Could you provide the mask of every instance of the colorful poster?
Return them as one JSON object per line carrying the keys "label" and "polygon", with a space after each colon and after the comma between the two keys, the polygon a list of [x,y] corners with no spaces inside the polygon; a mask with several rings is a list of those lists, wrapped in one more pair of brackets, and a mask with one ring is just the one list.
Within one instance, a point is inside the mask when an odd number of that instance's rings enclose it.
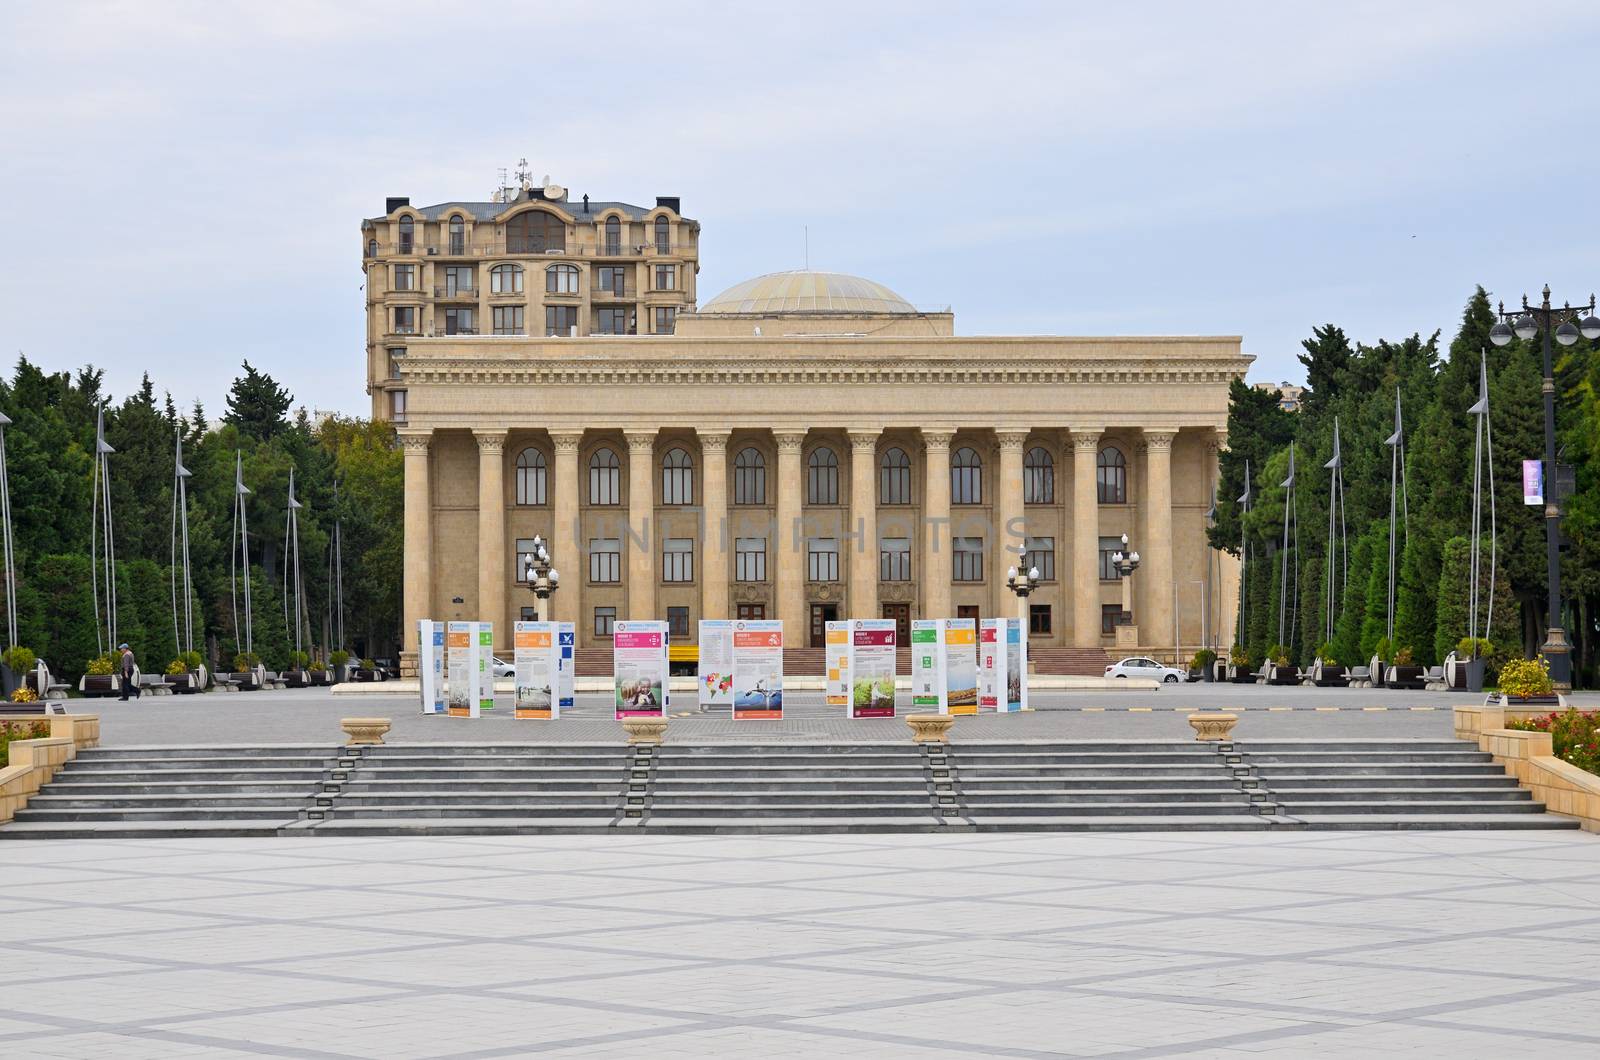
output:
{"label": "colorful poster", "polygon": [[574,624],[570,622],[558,622],[559,658],[557,713],[558,718],[560,710],[573,708],[575,704],[575,631]]}
{"label": "colorful poster", "polygon": [[854,624],[853,620],[837,620],[825,622],[825,665],[826,673],[825,702],[830,706],[846,706],[850,704],[851,674],[851,634]]}
{"label": "colorful poster", "polygon": [[948,702],[946,693],[945,654],[943,642],[944,624],[941,620],[912,620],[911,627],[912,703],[914,708],[947,712]]}
{"label": "colorful poster", "polygon": [[662,621],[629,621],[617,621],[613,628],[614,709],[616,719],[632,717],[666,717],[669,681],[668,624]]}
{"label": "colorful poster", "polygon": [[783,681],[783,625],[781,620],[737,620],[734,626],[733,640],[734,656],[734,692],[733,719],[781,720],[783,709],[782,695]]}
{"label": "colorful poster", "polygon": [[1012,618],[1006,620],[1005,687],[1006,691],[1004,705],[995,709],[1004,711],[1021,711],[1026,704],[1026,639],[1023,635],[1021,619]]}
{"label": "colorful poster", "polygon": [[493,660],[493,622],[475,622],[475,665],[477,684],[477,693],[480,710],[486,711],[495,709],[495,698]]}
{"label": "colorful poster", "polygon": [[447,710],[450,717],[479,717],[480,704],[477,683],[476,655],[474,647],[475,622],[450,621],[446,633],[449,680]]}
{"label": "colorful poster", "polygon": [[1522,460],[1522,469],[1523,495],[1525,505],[1542,505],[1544,501],[1543,476],[1543,462],[1539,460]]}
{"label": "colorful poster", "polygon": [[979,669],[979,707],[983,710],[1003,710],[1006,699],[1006,619],[982,619],[979,631],[978,657]]}
{"label": "colorful poster", "polygon": [[445,629],[443,623],[422,619],[419,624],[417,673],[419,680],[421,707],[422,714],[446,714],[444,670],[445,646]]}
{"label": "colorful poster", "polygon": [[699,631],[697,685],[698,706],[703,710],[730,710],[733,700],[733,620],[701,620],[698,624]]}
{"label": "colorful poster", "polygon": [[557,640],[555,623],[518,621],[514,625],[514,718],[520,719],[546,720],[559,718],[559,684],[560,648]]}
{"label": "colorful poster", "polygon": [[891,717],[895,716],[895,689],[897,674],[896,639],[896,623],[894,619],[861,619],[849,621],[850,650],[847,654],[850,698],[849,718]]}
{"label": "colorful poster", "polygon": [[947,713],[958,715],[978,713],[977,633],[975,620],[970,618],[943,620],[944,667]]}

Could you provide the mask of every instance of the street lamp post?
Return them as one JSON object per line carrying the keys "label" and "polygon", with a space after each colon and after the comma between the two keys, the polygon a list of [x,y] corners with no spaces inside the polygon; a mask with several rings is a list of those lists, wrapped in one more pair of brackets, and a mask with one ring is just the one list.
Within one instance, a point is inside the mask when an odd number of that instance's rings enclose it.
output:
{"label": "street lamp post", "polygon": [[1006,587],[1015,594],[1018,600],[1018,615],[1023,637],[1027,635],[1029,620],[1026,600],[1037,589],[1040,572],[1036,566],[1023,571],[1013,566],[1008,568],[1006,579]]}
{"label": "street lamp post", "polygon": [[532,550],[524,555],[524,577],[537,601],[534,612],[534,621],[539,621],[547,601],[559,589],[559,572],[551,566],[548,549],[541,536],[536,536],[532,543]]}
{"label": "street lamp post", "polygon": [[[1573,307],[1568,303],[1559,308],[1552,307],[1549,285],[1543,287],[1541,304],[1531,307],[1525,294],[1520,311],[1507,312],[1502,301],[1498,308],[1499,319],[1490,332],[1490,340],[1497,346],[1506,346],[1514,336],[1525,341],[1542,334],[1543,399],[1545,454],[1543,480],[1548,591],[1546,639],[1539,650],[1546,660],[1553,686],[1567,692],[1573,686],[1570,647],[1561,619],[1559,504],[1553,483],[1556,473],[1555,395],[1552,340],[1569,347],[1581,336],[1588,339],[1600,338],[1600,320],[1595,317],[1596,300],[1593,294],[1587,306]],[[1587,309],[1587,316],[1577,319]]]}
{"label": "street lamp post", "polygon": [[1132,592],[1130,578],[1140,565],[1141,559],[1138,551],[1128,551],[1129,539],[1125,533],[1120,536],[1121,548],[1113,553],[1111,558],[1112,564],[1117,573],[1122,586],[1122,617],[1121,624],[1132,624]]}

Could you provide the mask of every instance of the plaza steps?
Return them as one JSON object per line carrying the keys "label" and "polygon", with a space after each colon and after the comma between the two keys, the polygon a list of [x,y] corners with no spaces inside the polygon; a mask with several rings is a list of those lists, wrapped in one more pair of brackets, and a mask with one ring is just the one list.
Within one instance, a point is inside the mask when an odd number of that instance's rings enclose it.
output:
{"label": "plaza steps", "polygon": [[1471,743],[1449,740],[1282,741],[1211,744],[1194,741],[998,741],[950,743],[716,744],[631,748],[619,744],[306,746],[84,749],[0,831],[0,838],[113,836],[490,834],[497,833],[755,833],[1343,829],[1574,828],[1575,820],[1551,815]]}

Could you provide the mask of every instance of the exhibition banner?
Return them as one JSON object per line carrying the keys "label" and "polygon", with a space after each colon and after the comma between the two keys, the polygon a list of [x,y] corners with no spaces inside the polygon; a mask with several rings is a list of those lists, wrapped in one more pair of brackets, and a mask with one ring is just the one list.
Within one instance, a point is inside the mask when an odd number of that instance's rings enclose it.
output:
{"label": "exhibition banner", "polygon": [[733,633],[734,719],[782,720],[783,653],[783,624],[781,620],[736,620]]}
{"label": "exhibition banner", "polygon": [[422,714],[446,714],[446,704],[444,674],[445,642],[445,628],[443,623],[422,618],[419,622],[417,673],[419,681]]}
{"label": "exhibition banner", "polygon": [[446,639],[449,682],[447,711],[450,717],[478,717],[480,704],[477,683],[476,654],[474,648],[475,622],[451,621],[447,625]]}
{"label": "exhibition banner", "polygon": [[475,654],[478,702],[481,710],[487,711],[495,709],[493,658],[493,622],[479,622],[475,624]]}
{"label": "exhibition banner", "polygon": [[519,621],[514,624],[514,718],[520,719],[546,720],[559,718],[559,687],[560,649],[557,640],[555,623]]}
{"label": "exhibition banner", "polygon": [[825,667],[826,673],[825,702],[831,706],[847,706],[850,702],[851,677],[850,673],[852,620],[837,620],[825,622]]}
{"label": "exhibition banner", "polygon": [[1006,633],[1005,700],[1003,706],[997,705],[997,710],[1010,711],[1021,711],[1026,705],[1026,674],[1027,644],[1020,618],[1006,619]]}
{"label": "exhibition banner", "polygon": [[978,713],[977,637],[976,620],[969,618],[943,620],[944,667],[947,713],[958,715]]}
{"label": "exhibition banner", "polygon": [[613,627],[615,710],[616,719],[635,717],[666,717],[669,667],[668,648],[668,624],[663,621],[630,621],[617,621]]}
{"label": "exhibition banner", "polygon": [[896,623],[894,619],[859,619],[850,621],[850,650],[848,654],[850,682],[850,718],[893,717],[895,713],[895,687],[897,675],[896,636]]}
{"label": "exhibition banner", "polygon": [[733,620],[701,620],[698,624],[699,631],[697,688],[698,704],[701,709],[730,709],[733,701]]}
{"label": "exhibition banner", "polygon": [[982,619],[979,634],[978,656],[979,660],[979,707],[984,710],[1003,710],[1006,696],[1006,619]]}
{"label": "exhibition banner", "polygon": [[571,708],[575,705],[575,628],[572,622],[558,622],[559,658],[557,717],[560,710]]}
{"label": "exhibition banner", "polygon": [[943,641],[944,625],[941,620],[921,619],[912,621],[910,630],[912,677],[912,703],[914,708],[936,710],[946,714],[948,706],[944,669],[945,657]]}

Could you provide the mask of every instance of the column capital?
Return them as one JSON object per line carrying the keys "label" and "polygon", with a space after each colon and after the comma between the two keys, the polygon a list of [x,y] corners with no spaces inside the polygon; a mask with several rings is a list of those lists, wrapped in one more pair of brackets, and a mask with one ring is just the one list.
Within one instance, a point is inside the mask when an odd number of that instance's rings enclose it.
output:
{"label": "column capital", "polygon": [[780,451],[797,452],[802,449],[806,436],[806,432],[786,432],[774,432],[774,439]]}
{"label": "column capital", "polygon": [[1024,430],[996,430],[996,438],[1001,451],[1021,451],[1026,443],[1029,433]]}
{"label": "column capital", "polygon": [[480,452],[484,454],[502,452],[504,448],[508,431],[474,431],[473,434]]}
{"label": "column capital", "polygon": [[419,453],[426,454],[430,447],[432,432],[430,428],[427,430],[410,430],[397,432],[398,439],[404,451],[408,453]]}
{"label": "column capital", "polygon": [[1212,451],[1228,450],[1228,430],[1224,427],[1219,428],[1213,428],[1213,435],[1211,443]]}
{"label": "column capital", "polygon": [[731,430],[703,430],[697,429],[697,437],[704,453],[721,453],[725,452],[731,436]]}
{"label": "column capital", "polygon": [[654,428],[647,431],[626,431],[625,436],[630,453],[649,453],[653,451],[656,442],[657,432]]}
{"label": "column capital", "polygon": [[1099,427],[1072,426],[1067,429],[1074,451],[1097,453],[1105,429]]}
{"label": "column capital", "polygon": [[1160,452],[1169,451],[1178,433],[1176,430],[1151,429],[1144,429],[1141,437],[1151,451]]}
{"label": "column capital", "polygon": [[948,450],[956,432],[952,429],[938,429],[922,428],[921,435],[925,448],[932,450]]}
{"label": "column capital", "polygon": [[882,434],[881,428],[850,428],[847,433],[853,450],[874,451]]}
{"label": "column capital", "polygon": [[563,432],[561,433],[552,433],[551,438],[554,449],[559,453],[575,453],[580,447],[583,436],[581,432]]}

